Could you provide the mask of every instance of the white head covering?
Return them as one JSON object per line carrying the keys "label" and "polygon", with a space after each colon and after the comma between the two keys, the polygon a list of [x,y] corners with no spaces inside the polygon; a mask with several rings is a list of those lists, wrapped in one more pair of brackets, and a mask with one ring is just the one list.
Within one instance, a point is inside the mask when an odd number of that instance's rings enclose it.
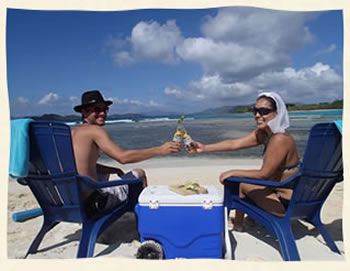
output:
{"label": "white head covering", "polygon": [[285,104],[281,97],[277,93],[273,92],[263,92],[258,95],[258,98],[262,96],[270,97],[271,98],[276,102],[277,112],[277,116],[268,122],[267,124],[273,133],[284,133],[285,131],[289,126],[289,118],[287,109]]}

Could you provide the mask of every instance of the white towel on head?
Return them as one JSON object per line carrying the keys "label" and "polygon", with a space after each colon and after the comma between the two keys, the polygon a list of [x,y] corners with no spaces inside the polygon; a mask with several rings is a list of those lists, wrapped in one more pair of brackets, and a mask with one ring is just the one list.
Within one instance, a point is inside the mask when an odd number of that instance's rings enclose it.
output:
{"label": "white towel on head", "polygon": [[258,98],[262,96],[270,97],[271,98],[276,102],[277,112],[277,116],[268,122],[267,124],[273,133],[284,133],[285,131],[289,126],[289,118],[287,109],[285,104],[280,95],[274,92],[263,92],[258,95]]}

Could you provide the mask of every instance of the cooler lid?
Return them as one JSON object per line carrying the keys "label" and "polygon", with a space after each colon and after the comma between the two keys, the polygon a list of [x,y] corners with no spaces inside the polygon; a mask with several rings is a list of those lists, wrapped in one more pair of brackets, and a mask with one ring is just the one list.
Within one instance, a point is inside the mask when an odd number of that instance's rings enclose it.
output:
{"label": "cooler lid", "polygon": [[207,188],[208,192],[207,194],[183,195],[178,194],[170,190],[167,185],[153,185],[145,188],[141,193],[139,197],[139,205],[147,206],[155,202],[159,203],[161,205],[202,205],[209,202],[216,205],[222,205],[223,201],[223,195],[215,186],[211,185],[203,185],[203,187]]}

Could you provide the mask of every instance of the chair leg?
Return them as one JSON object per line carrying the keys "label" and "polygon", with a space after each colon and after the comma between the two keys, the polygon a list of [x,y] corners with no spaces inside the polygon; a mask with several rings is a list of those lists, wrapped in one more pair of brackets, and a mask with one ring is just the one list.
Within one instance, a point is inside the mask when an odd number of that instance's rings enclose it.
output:
{"label": "chair leg", "polygon": [[98,222],[92,224],[90,223],[83,223],[82,231],[80,239],[77,258],[80,258],[93,257],[94,251],[95,246],[98,235],[102,224]]}
{"label": "chair leg", "polygon": [[27,258],[29,254],[34,254],[36,253],[41,242],[46,233],[56,226],[60,222],[56,222],[48,221],[44,219],[44,222],[39,232],[33,241],[29,248],[27,254],[26,252],[25,258]]}
{"label": "chair leg", "polygon": [[320,209],[309,221],[319,230],[323,238],[330,249],[334,252],[341,254],[333,239],[325,228],[320,218]]}
{"label": "chair leg", "polygon": [[286,220],[282,220],[282,221],[275,223],[274,223],[273,227],[280,245],[282,256],[285,261],[300,261],[300,257],[298,251],[294,237],[291,226],[290,221]]}
{"label": "chair leg", "polygon": [[130,211],[134,212],[135,205],[137,204],[138,200],[138,198],[143,189],[143,184],[141,183],[139,184],[135,184],[129,185],[129,196],[128,201],[129,199],[128,207],[128,211]]}

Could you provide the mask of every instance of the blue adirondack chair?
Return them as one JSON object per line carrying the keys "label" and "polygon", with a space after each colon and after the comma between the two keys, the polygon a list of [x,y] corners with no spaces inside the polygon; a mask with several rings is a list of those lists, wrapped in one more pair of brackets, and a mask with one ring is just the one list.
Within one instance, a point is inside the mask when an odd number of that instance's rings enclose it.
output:
{"label": "blue adirondack chair", "polygon": [[[95,244],[98,237],[103,231],[123,214],[128,211],[133,211],[139,194],[142,189],[142,179],[110,181],[106,182],[95,182],[85,176],[78,175],[76,169],[74,155],[72,147],[70,128],[65,124],[54,122],[44,122],[38,121],[30,123],[29,129],[30,141],[29,173],[28,176],[20,180],[20,183],[28,185],[43,211],[43,224],[41,229],[32,243],[25,257],[31,254],[35,254],[45,234],[61,222],[65,222],[82,223],[82,228],[77,257],[92,257],[94,253]],[[95,189],[123,184],[129,184],[129,196],[128,200],[110,212],[102,214],[100,217],[89,217],[85,210],[81,194],[87,189]]]}
{"label": "blue adirondack chair", "polygon": [[[249,215],[257,222],[261,224],[276,237],[279,243],[283,260],[294,261],[300,260],[300,258],[292,231],[291,224],[291,218],[300,218],[313,224],[320,232],[329,248],[336,253],[340,253],[334,241],[322,224],[320,217],[321,209],[326,199],[337,182],[341,182],[343,178],[342,147],[342,137],[336,126],[332,123],[324,123],[314,125],[311,130],[303,159],[303,164],[299,172],[295,175],[282,182],[276,182],[270,181],[230,177],[224,181],[224,203],[228,210],[233,209],[238,209]],[[293,189],[292,197],[289,203],[284,217],[280,218],[273,215],[263,210],[250,201],[239,198],[239,187],[240,183],[248,183],[272,187],[289,188]]]}

